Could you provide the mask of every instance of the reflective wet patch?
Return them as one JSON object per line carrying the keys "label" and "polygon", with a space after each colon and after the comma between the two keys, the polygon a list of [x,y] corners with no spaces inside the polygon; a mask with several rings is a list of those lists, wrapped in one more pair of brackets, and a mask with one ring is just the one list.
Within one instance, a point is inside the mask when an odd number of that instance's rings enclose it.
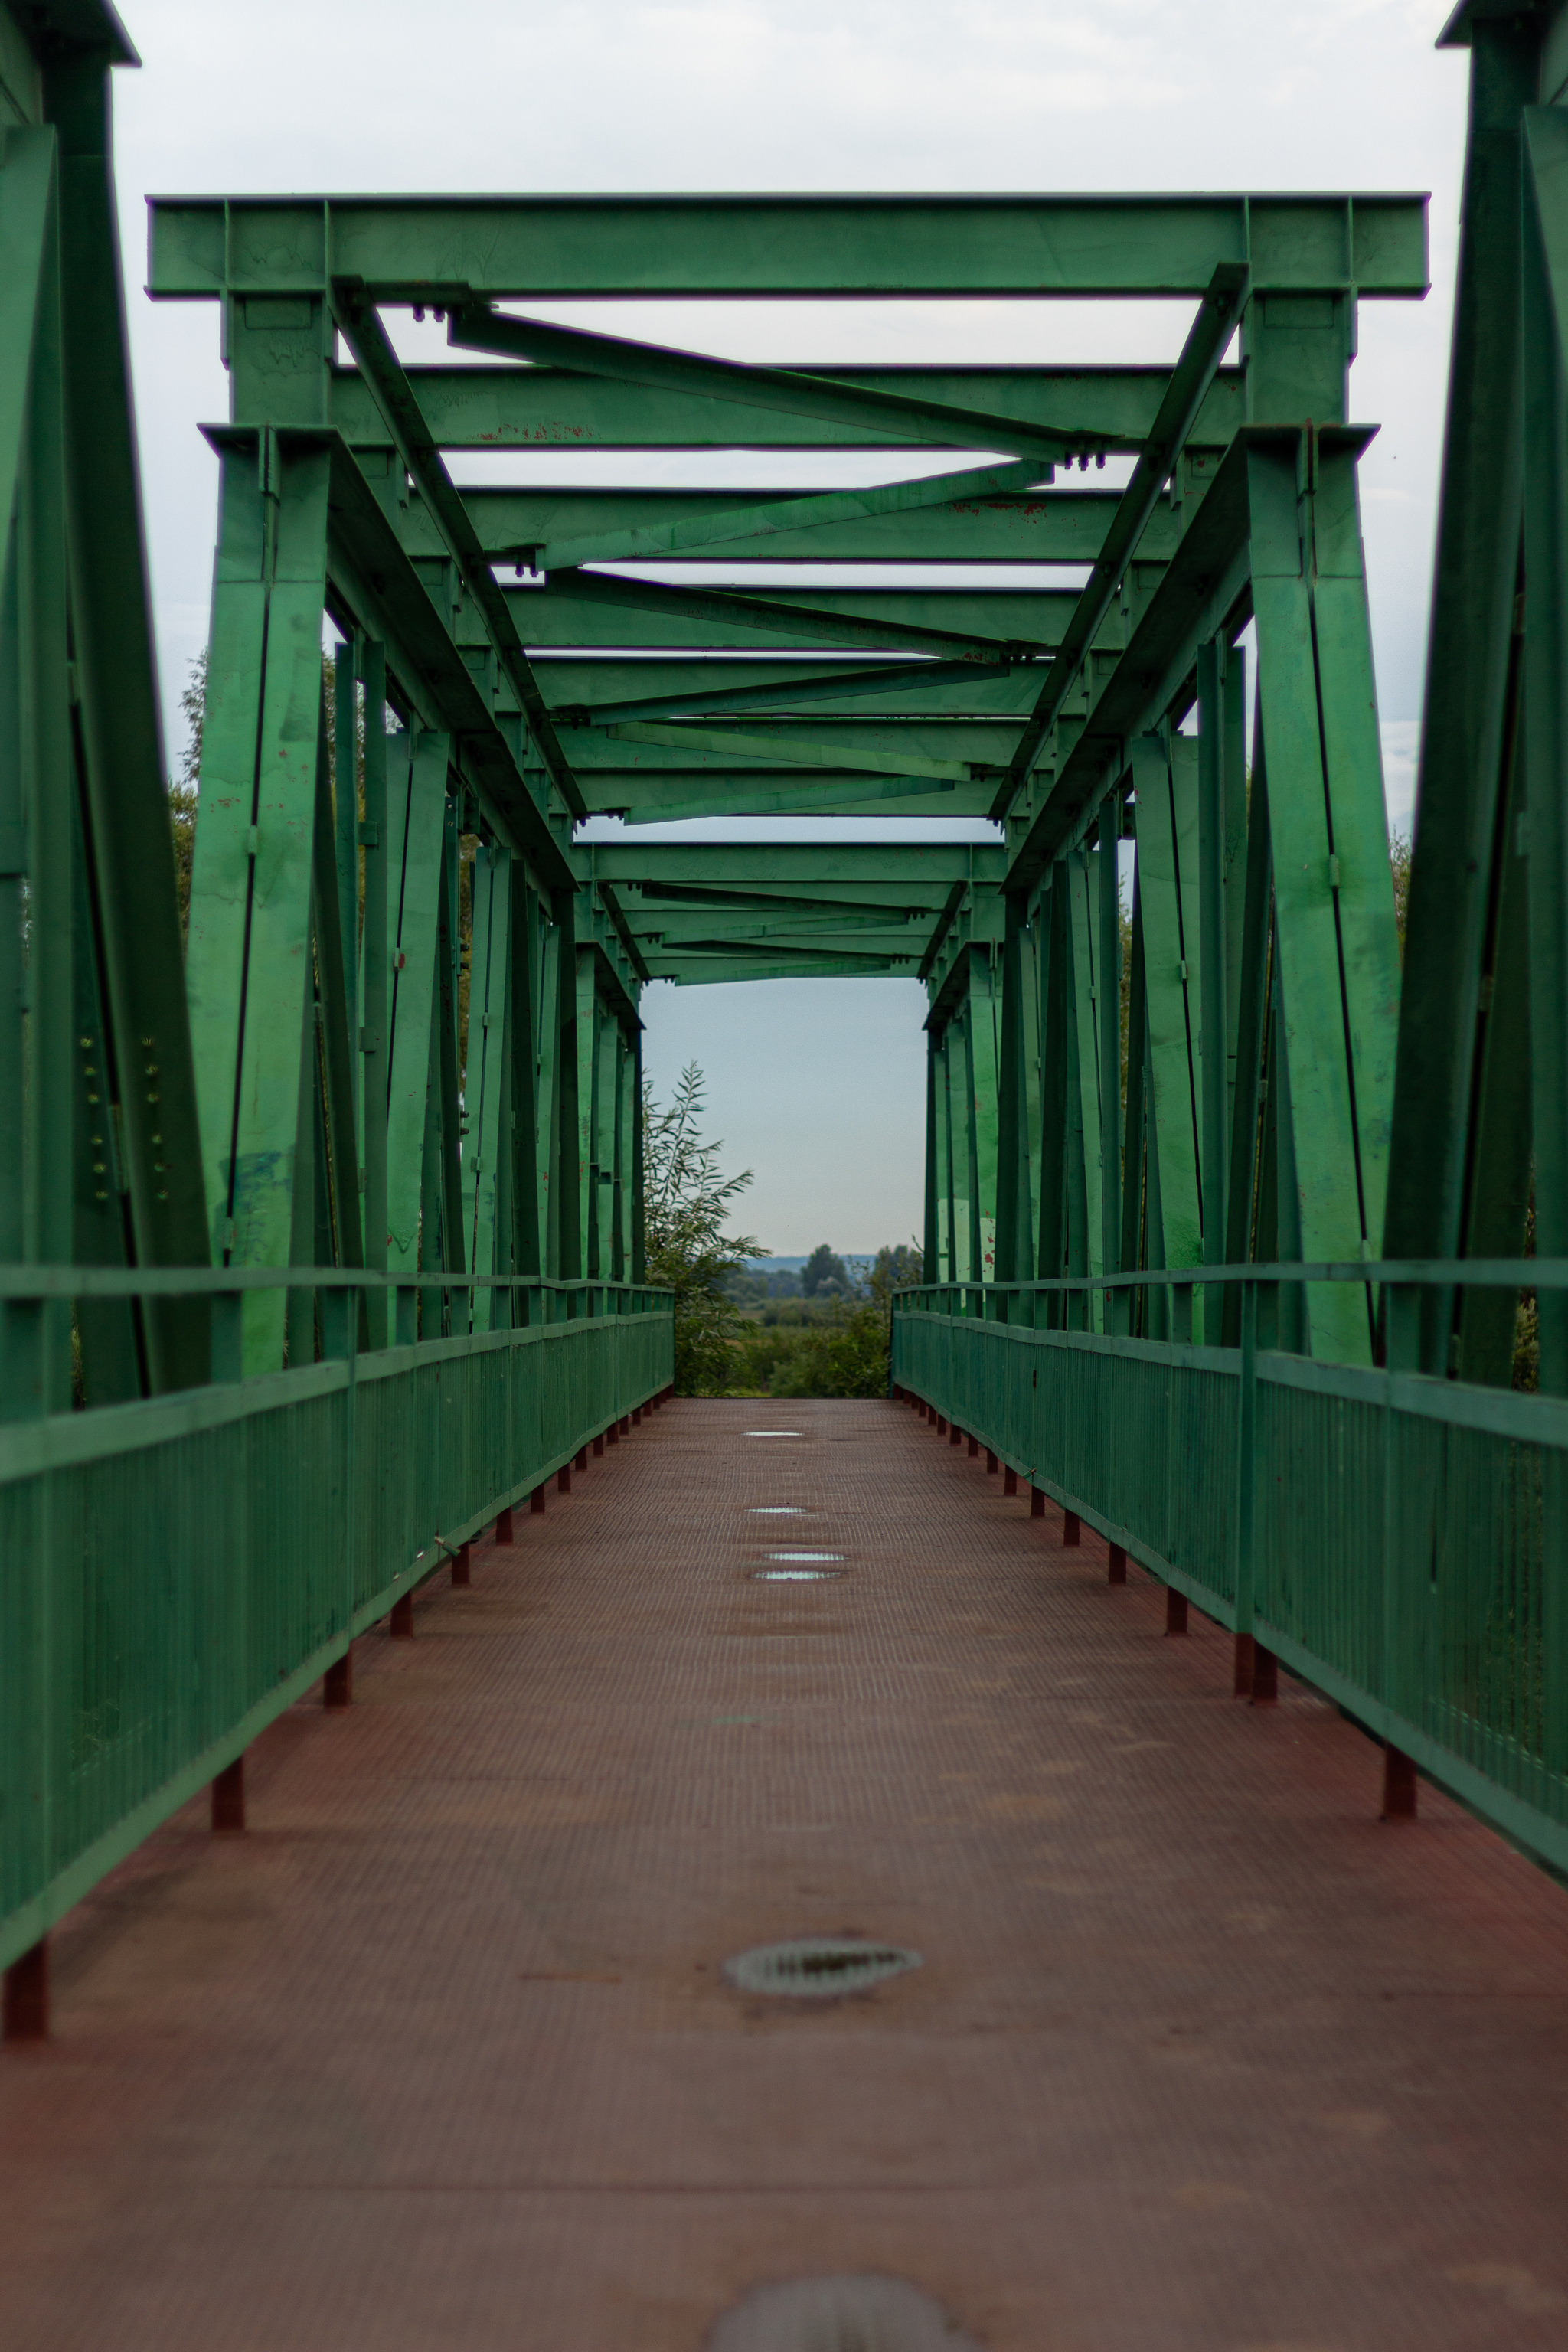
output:
{"label": "reflective wet patch", "polygon": [[755,1994],[805,2000],[831,1999],[863,1991],[896,1975],[922,1965],[921,1956],[912,1950],[855,1937],[798,1938],[752,1948],[724,1962],[724,1975],[738,1990]]}

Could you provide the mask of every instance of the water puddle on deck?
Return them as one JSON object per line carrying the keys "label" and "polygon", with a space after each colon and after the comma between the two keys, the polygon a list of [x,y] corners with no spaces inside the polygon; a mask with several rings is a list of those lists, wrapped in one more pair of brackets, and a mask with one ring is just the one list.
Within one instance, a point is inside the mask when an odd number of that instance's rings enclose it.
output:
{"label": "water puddle on deck", "polygon": [[890,1977],[922,1966],[921,1955],[912,1950],[856,1937],[798,1938],[752,1948],[724,1962],[723,1972],[731,1983],[742,1991],[794,1999],[837,1998],[867,1990]]}

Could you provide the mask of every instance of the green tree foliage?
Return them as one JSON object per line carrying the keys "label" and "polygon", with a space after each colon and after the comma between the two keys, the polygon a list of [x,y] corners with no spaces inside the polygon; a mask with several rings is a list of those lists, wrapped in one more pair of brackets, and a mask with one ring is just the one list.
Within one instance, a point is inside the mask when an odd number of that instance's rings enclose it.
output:
{"label": "green tree foliage", "polygon": [[812,1298],[829,1287],[842,1296],[847,1297],[852,1287],[843,1259],[835,1254],[826,1243],[813,1250],[801,1272],[800,1284],[802,1296]]}
{"label": "green tree foliage", "polygon": [[1389,854],[1394,889],[1396,926],[1400,953],[1403,960],[1405,939],[1408,898],[1413,844],[1409,834],[1395,833],[1390,836]]}
{"label": "green tree foliage", "polygon": [[724,1284],[750,1260],[769,1255],[752,1235],[731,1236],[722,1232],[734,1199],[753,1181],[751,1170],[726,1179],[719,1163],[723,1143],[704,1141],[700,1131],[705,1082],[696,1063],[687,1066],[668,1105],[659,1106],[648,1084],[644,1087],[644,1210],[647,1279],[675,1293],[675,1386],[680,1394],[713,1396],[730,1393],[735,1365],[733,1340],[741,1320]]}
{"label": "green tree foliage", "polygon": [[205,648],[193,663],[180,702],[187,724],[187,739],[180,759],[179,775],[169,786],[169,803],[179,917],[183,942],[188,929],[200,764],[205,713],[208,656]]}
{"label": "green tree foliage", "polygon": [[888,1392],[892,1300],[895,1290],[923,1279],[923,1259],[919,1246],[912,1244],[883,1246],[862,1280],[845,1295],[835,1296],[828,1318],[805,1325],[752,1326],[734,1350],[734,1382],[743,1392],[784,1397],[882,1397]]}
{"label": "green tree foliage", "polygon": [[924,1279],[923,1253],[919,1244],[911,1243],[881,1246],[865,1278],[865,1289],[868,1297],[890,1315],[891,1296],[895,1290],[921,1284]]}

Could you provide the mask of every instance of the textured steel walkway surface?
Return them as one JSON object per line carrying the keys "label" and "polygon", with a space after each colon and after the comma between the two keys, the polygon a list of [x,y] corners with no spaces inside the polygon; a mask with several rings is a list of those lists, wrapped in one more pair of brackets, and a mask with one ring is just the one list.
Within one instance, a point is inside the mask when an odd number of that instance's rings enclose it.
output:
{"label": "textured steel walkway surface", "polygon": [[[0,2063],[0,2342],[26,2352],[697,2352],[718,2316],[760,2281],[876,2272],[915,2282],[992,2352],[1448,2352],[1568,2340],[1568,1895],[1427,1790],[1416,1825],[1378,1822],[1379,1754],[1326,1705],[1286,1683],[1277,1710],[1232,1700],[1227,1643],[1210,1626],[1167,1640],[1161,1594],[1139,1578],[1112,1591],[1098,1541],[1079,1547],[894,1404],[682,1402],[667,1408],[503,1548],[478,1547],[471,1590],[429,1589],[411,1642],[363,1641],[352,1713],[299,1707],[251,1753],[248,1832],[216,1841],[193,1806],[82,1907],[57,1937],[55,2041]],[[863,1997],[817,2008],[742,1997],[721,1976],[725,1958],[766,1939],[856,1933],[915,1947],[925,1964]],[[836,1581],[769,1585],[752,1573],[787,1549],[842,1553]]]}

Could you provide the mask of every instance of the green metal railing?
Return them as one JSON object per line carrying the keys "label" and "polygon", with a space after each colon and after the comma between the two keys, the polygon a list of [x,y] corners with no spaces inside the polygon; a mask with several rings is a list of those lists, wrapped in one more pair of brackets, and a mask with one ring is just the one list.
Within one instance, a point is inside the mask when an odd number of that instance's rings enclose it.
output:
{"label": "green metal railing", "polygon": [[[214,1384],[139,1402],[0,1424],[0,1966],[26,1949],[111,1866],[224,1767],[457,1546],[564,1465],[590,1440],[671,1383],[674,1329],[666,1293],[637,1286],[442,1277],[444,1294],[501,1293],[513,1303],[510,1327],[360,1351],[359,1296],[394,1289],[398,1330],[413,1332],[417,1290],[381,1276],[304,1269],[128,1273],[68,1266],[0,1268],[0,1303],[12,1361],[71,1298],[201,1292],[214,1300]],[[318,1291],[329,1360],[250,1379],[224,1380],[222,1365],[237,1361],[240,1294],[281,1286]]]}
{"label": "green metal railing", "polygon": [[[1568,1290],[1568,1260],[1215,1267],[1027,1284],[914,1288],[895,1300],[890,1378],[1219,1622],[1264,1647],[1520,1844],[1557,1869],[1568,1868],[1568,1400],[1320,1360],[1258,1346],[1258,1310],[1283,1285],[1340,1283],[1363,1286],[1374,1312],[1405,1313],[1422,1292]],[[1110,1299],[1154,1284],[1175,1293],[1175,1323],[1194,1286],[1241,1286],[1240,1345],[1227,1348],[1152,1341],[1088,1328],[1094,1293]]]}

